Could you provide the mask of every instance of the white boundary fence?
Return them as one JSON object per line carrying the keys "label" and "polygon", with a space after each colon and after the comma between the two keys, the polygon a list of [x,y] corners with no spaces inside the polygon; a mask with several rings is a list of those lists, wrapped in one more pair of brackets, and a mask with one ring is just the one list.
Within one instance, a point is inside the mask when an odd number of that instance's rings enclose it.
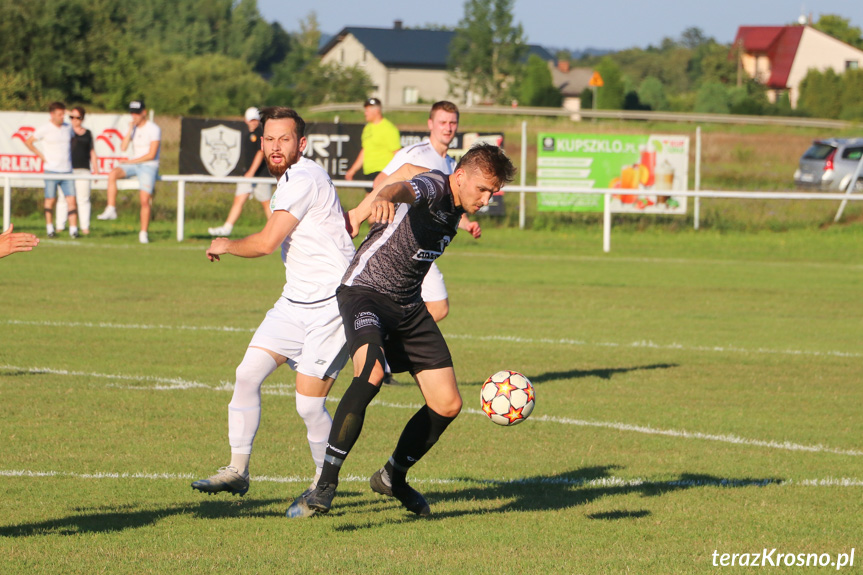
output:
{"label": "white boundary fence", "polygon": [[[751,191],[729,191],[711,190],[689,191],[675,191],[674,195],[698,198],[790,200],[800,200],[841,201],[840,211],[848,201],[863,201],[863,194],[852,194],[853,186],[849,186],[849,191],[842,193],[818,193]],[[607,253],[611,251],[611,195],[621,193],[619,189],[562,187],[554,188],[518,185],[504,188],[507,193],[522,193],[519,203],[519,221],[523,223],[524,211],[524,193],[548,193],[603,194],[605,209],[603,215],[603,251]],[[184,241],[185,213],[185,183],[236,183],[247,182],[272,183],[272,178],[221,177],[192,175],[166,175],[159,177],[163,182],[177,182],[177,241]],[[104,180],[108,177],[101,175],[69,175],[0,174],[4,181],[3,204],[3,230],[8,229],[11,218],[11,180],[30,179],[38,180],[51,179],[73,179]],[[358,182],[339,180],[333,180],[337,188],[369,188],[372,182]],[[842,212],[837,212],[837,219]]]}

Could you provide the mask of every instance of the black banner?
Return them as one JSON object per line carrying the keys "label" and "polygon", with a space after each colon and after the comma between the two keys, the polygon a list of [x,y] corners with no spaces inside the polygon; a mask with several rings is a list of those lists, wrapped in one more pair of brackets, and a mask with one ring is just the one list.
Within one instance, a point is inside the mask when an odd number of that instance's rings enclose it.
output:
{"label": "black banner", "polygon": [[[212,119],[182,118],[179,161],[179,174],[227,176],[242,176],[252,159],[243,157],[242,136],[246,128],[242,121]],[[361,150],[361,136],[364,124],[308,123],[306,127],[307,144],[304,154],[315,161],[325,169],[333,180],[342,180]],[[451,143],[448,153],[457,160],[476,142],[485,142],[503,146],[503,133],[458,133]],[[402,131],[401,142],[403,147],[418,143],[428,138],[428,131]],[[487,209],[481,211],[490,215],[503,215],[502,197],[494,196]],[[368,179],[360,172],[355,179],[362,180]]]}

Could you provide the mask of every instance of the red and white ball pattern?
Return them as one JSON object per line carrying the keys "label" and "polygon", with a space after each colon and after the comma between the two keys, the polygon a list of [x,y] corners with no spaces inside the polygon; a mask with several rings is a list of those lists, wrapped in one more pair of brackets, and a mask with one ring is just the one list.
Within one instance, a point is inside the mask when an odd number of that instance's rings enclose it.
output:
{"label": "red and white ball pattern", "polygon": [[494,422],[500,425],[509,426],[521,423],[531,414],[535,405],[535,391],[530,381],[523,374],[507,370],[503,370],[496,373],[487,379],[481,390],[481,407],[483,412]]}

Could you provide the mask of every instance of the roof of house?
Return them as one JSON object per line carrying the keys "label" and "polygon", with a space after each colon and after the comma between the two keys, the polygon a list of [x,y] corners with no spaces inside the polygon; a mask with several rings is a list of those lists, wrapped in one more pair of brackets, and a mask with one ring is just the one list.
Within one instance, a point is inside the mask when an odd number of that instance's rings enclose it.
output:
{"label": "roof of house", "polygon": [[[330,51],[350,33],[386,67],[396,67],[446,69],[450,44],[455,35],[454,31],[418,29],[391,28],[345,27],[319,50],[319,54],[323,55]],[[529,45],[528,55],[535,54],[548,61],[555,59],[546,49],[536,45]]]}
{"label": "roof of house", "polygon": [[771,63],[771,75],[766,84],[770,88],[786,88],[789,75],[805,26],[795,25],[793,26],[743,26],[739,27],[734,43],[735,48],[739,46],[744,52],[766,54]]}

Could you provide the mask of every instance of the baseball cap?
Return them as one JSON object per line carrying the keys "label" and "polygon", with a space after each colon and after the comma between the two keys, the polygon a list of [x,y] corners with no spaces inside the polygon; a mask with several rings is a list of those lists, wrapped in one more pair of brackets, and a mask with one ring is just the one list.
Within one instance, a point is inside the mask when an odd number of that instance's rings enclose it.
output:
{"label": "baseball cap", "polygon": [[374,97],[367,99],[364,104],[364,107],[372,106],[376,106],[380,107],[382,104],[380,100],[377,98]]}
{"label": "baseball cap", "polygon": [[140,100],[135,100],[130,102],[129,107],[129,113],[141,113],[145,109],[145,105],[143,99],[138,99]]}
{"label": "baseball cap", "polygon": [[245,121],[260,120],[260,113],[257,107],[249,107],[245,112]]}

